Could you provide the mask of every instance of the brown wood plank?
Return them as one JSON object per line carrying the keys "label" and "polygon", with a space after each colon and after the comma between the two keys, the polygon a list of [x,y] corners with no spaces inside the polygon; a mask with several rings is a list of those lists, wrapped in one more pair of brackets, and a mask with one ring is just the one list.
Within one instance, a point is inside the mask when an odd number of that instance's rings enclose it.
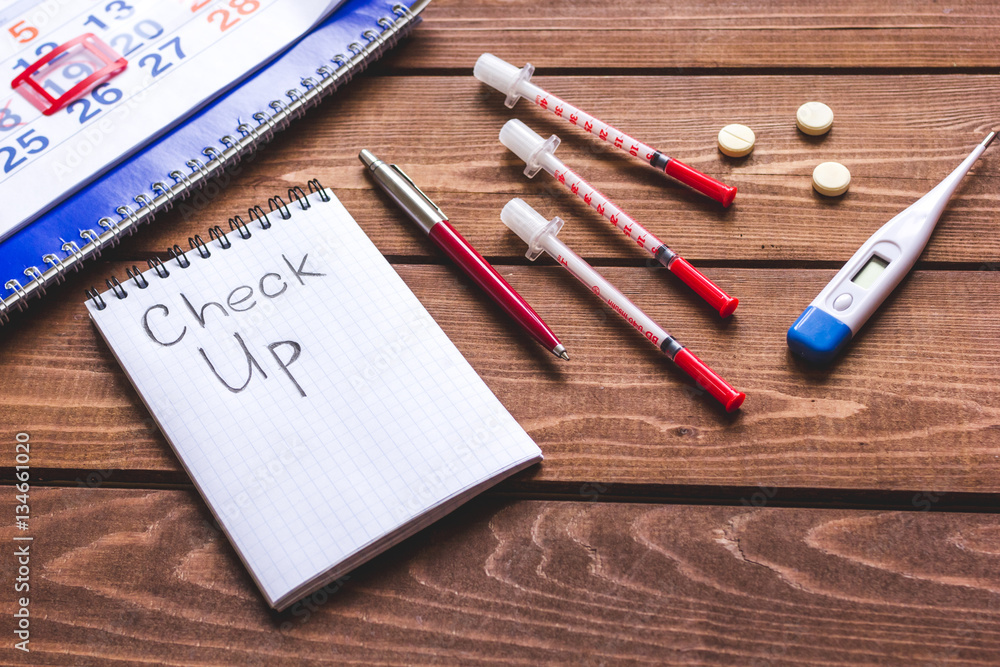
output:
{"label": "brown wood plank", "polygon": [[[727,416],[654,349],[556,266],[505,266],[500,268],[561,337],[574,360],[558,362],[520,333],[452,267],[403,265],[396,268],[505,405],[542,447],[547,461],[526,478],[533,483],[666,485],[815,487],[973,492],[1000,492],[1000,329],[982,325],[982,296],[1000,289],[1000,273],[993,271],[918,271],[904,282],[839,364],[827,371],[811,370],[792,358],[785,345],[785,330],[832,274],[833,270],[710,269],[706,273],[743,300],[732,321],[724,323],[663,270],[608,268],[603,272],[697,354],[750,397],[739,415]],[[115,360],[87,319],[78,288],[64,291],[0,334],[0,432],[28,431],[38,444],[35,466],[76,470],[179,470],[176,462]],[[100,284],[109,273],[125,274],[121,265],[92,267],[80,284]]]}
{"label": "brown wood plank", "polygon": [[[999,119],[998,76],[843,77],[628,77],[611,80],[623,93],[607,96],[590,90],[591,77],[548,77],[552,88],[682,160],[741,189],[735,204],[728,211],[581,131],[524,102],[511,111],[470,77],[383,77],[358,81],[281,135],[254,160],[239,166],[227,190],[211,189],[163,217],[114,256],[146,257],[228,218],[314,176],[333,189],[387,254],[442,257],[373,185],[356,156],[362,146],[403,166],[485,256],[522,257],[525,247],[499,222],[499,210],[513,196],[522,196],[548,215],[559,214],[569,222],[562,236],[583,255],[642,264],[648,257],[544,172],[529,182],[515,157],[496,140],[499,129],[510,116],[522,118],[544,136],[555,132],[565,139],[557,154],[668,244],[689,259],[722,262],[845,261],[876,228],[918,198],[952,170]],[[1000,213],[1000,151],[994,146],[977,164],[950,205],[924,255],[925,262],[1000,263],[1000,242],[996,222]],[[794,127],[794,112],[800,103],[818,97],[835,109],[835,127],[826,138],[809,138]],[[851,191],[842,198],[824,198],[811,189],[811,173],[816,164],[833,159],[852,170]],[[726,158],[715,148],[718,129],[731,122],[745,122],[759,134],[755,152],[745,160]],[[449,118],[444,123],[438,101],[450,100]],[[738,107],[731,95],[739,89]]]}
{"label": "brown wood plank", "polygon": [[413,34],[410,50],[391,56],[394,68],[469,68],[485,49],[519,64],[529,61],[539,67],[758,68],[984,67],[1000,65],[1000,46],[995,38],[1000,22],[1000,8],[987,0],[942,3],[911,0],[874,6],[863,0],[826,4],[797,0],[739,3],[725,1],[652,3],[635,0],[607,4],[592,0],[572,3],[502,2],[467,3],[460,0],[434,0],[425,11],[423,25]]}
{"label": "brown wood plank", "polygon": [[[814,3],[792,0],[764,3],[524,2],[434,0],[410,41],[232,173],[227,190],[214,189],[172,211],[0,331],[0,434],[31,433],[30,530],[0,525],[0,541],[31,535],[31,654],[3,653],[3,664],[752,664],[895,664],[982,665],[1000,663],[999,515],[940,512],[963,503],[992,512],[1000,485],[1000,331],[985,312],[1000,288],[1000,155],[995,147],[978,163],[944,217],[921,262],[841,361],[827,372],[806,368],[787,353],[783,332],[839,265],[875,229],[946,175],[999,119],[1000,5],[992,0]],[[269,610],[84,311],[81,290],[188,237],[313,176],[334,189],[504,404],[539,443],[547,460],[351,574],[345,581],[280,615]],[[569,221],[562,236],[698,354],[750,396],[741,414],[726,415],[654,350],[554,265],[527,265],[520,243],[499,223],[499,209],[514,195]],[[553,326],[573,356],[560,364],[522,335],[372,187],[355,155],[362,146],[402,165]],[[564,139],[559,155],[742,301],[735,319],[723,323],[665,271],[649,269],[646,256],[543,174],[529,182],[495,135],[512,116]],[[483,50],[540,68],[534,81],[673,155],[740,188],[736,206],[727,212],[521,101],[512,111],[470,75]],[[846,163],[854,177],[849,195],[831,201],[811,192],[809,174],[827,159]],[[794,109],[812,98],[831,104],[838,119],[830,136],[808,139],[794,128]],[[734,121],[755,129],[758,148],[745,160],[725,159],[714,147],[718,129]],[[878,506],[880,502],[936,512],[785,509],[787,503]],[[0,511],[13,518],[12,453],[2,462]],[[731,503],[730,507],[606,502],[623,496]],[[16,555],[0,558],[2,578],[15,581]],[[0,597],[0,613],[13,614],[17,592]],[[111,212],[80,212],[84,226]]]}
{"label": "brown wood plank", "polygon": [[[30,554],[30,663],[185,664],[627,664],[922,664],[953,665],[991,664],[1000,660],[1000,604],[995,582],[1000,546],[1000,524],[996,515],[732,508],[588,503],[476,501],[346,577],[332,594],[318,593],[282,615],[270,612],[238,559],[193,491],[34,489],[31,498]],[[0,563],[6,581],[15,580],[15,559],[8,548]],[[9,546],[15,530],[5,521],[0,536]],[[11,595],[0,601],[5,617],[15,612]],[[13,490],[8,488],[2,502],[10,517]]]}

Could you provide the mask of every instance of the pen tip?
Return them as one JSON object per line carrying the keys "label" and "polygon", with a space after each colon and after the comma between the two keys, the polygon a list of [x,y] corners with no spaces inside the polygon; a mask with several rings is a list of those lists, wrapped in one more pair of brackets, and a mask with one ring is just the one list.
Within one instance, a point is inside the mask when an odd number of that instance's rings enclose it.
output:
{"label": "pen tip", "polygon": [[559,357],[563,359],[564,360],[569,361],[570,359],[568,353],[564,350],[560,353]]}
{"label": "pen tip", "polygon": [[564,346],[560,342],[551,350],[554,355],[564,360],[568,361],[569,357],[567,352]]}
{"label": "pen tip", "polygon": [[367,149],[362,149],[359,153],[359,158],[366,167],[371,168],[374,163],[378,161],[377,157]]}

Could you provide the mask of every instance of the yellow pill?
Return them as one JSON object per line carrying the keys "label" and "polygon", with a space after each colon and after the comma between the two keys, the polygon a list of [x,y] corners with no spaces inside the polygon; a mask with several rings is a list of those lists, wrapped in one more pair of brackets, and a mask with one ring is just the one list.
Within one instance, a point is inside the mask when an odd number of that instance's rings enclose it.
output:
{"label": "yellow pill", "polygon": [[808,102],[799,107],[796,114],[796,123],[799,129],[807,134],[816,136],[824,134],[830,130],[832,126],[834,118],[833,111],[826,104],[819,102]]}
{"label": "yellow pill", "polygon": [[720,130],[718,137],[718,143],[720,151],[724,154],[731,157],[742,157],[750,153],[754,147],[755,139],[755,134],[749,127],[738,124],[730,124]]}
{"label": "yellow pill", "polygon": [[840,196],[848,190],[851,180],[851,175],[849,171],[844,165],[834,162],[825,162],[816,166],[812,174],[813,186],[818,193],[828,196]]}

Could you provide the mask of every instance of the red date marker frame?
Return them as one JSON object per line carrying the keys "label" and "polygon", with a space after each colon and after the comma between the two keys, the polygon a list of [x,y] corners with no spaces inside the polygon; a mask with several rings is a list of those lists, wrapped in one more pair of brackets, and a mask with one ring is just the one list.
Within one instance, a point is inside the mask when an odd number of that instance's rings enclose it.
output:
{"label": "red date marker frame", "polygon": [[[45,115],[52,115],[99,85],[124,71],[128,63],[126,59],[120,56],[109,46],[92,33],[87,33],[66,42],[46,54],[13,79],[11,87]],[[92,72],[56,99],[42,87],[48,78],[70,65],[88,67]]]}

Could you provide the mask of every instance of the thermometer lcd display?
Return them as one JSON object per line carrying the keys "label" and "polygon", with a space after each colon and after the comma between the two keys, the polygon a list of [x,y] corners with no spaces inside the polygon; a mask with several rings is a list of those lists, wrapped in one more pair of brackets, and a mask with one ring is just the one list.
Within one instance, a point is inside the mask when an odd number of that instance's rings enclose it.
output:
{"label": "thermometer lcd display", "polygon": [[890,263],[877,255],[873,255],[855,275],[851,281],[865,289],[869,289]]}

